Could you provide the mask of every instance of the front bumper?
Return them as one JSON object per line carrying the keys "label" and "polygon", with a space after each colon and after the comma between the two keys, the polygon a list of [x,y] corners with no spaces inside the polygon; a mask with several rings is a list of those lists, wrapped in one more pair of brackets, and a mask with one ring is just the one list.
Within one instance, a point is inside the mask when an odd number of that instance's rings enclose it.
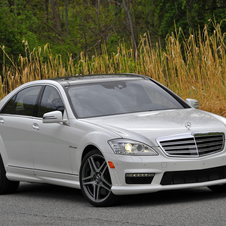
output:
{"label": "front bumper", "polygon": [[[181,182],[164,185],[161,183],[164,173],[168,172],[172,172],[172,173],[180,171],[193,173],[194,172],[202,172],[202,176],[206,174],[209,170],[207,169],[218,168],[226,168],[226,159],[226,152],[224,149],[222,152],[207,156],[199,158],[176,158],[168,157],[163,155],[153,156],[147,156],[143,157],[139,156],[127,156],[111,154],[107,154],[105,157],[107,161],[111,161],[115,164],[115,169],[110,169],[110,171],[112,182],[112,192],[116,195],[124,195],[135,194],[148,193],[155,192],[163,190],[182,189],[187,188],[209,186],[213,185],[226,183],[226,169],[225,172],[225,176],[215,177],[211,178],[212,176],[207,175],[208,180],[201,180],[197,182],[191,181],[193,182]],[[150,184],[126,184],[125,175],[129,173],[139,174],[154,174],[154,178]],[[158,153],[161,153],[160,149]]]}
{"label": "front bumper", "polygon": [[128,195],[139,194],[156,192],[166,190],[172,190],[189,188],[200,187],[210,186],[220,184],[224,184],[226,183],[226,179],[221,180],[213,181],[198,183],[187,184],[179,185],[162,186],[160,185],[150,185],[146,186],[142,185],[138,186],[121,186],[115,185],[117,186],[112,186],[112,190],[113,194],[118,195]]}

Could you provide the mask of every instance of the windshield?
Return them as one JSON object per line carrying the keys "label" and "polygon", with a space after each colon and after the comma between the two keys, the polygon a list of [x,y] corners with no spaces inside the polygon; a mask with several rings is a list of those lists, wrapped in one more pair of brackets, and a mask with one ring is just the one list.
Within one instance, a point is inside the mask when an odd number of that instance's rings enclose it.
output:
{"label": "windshield", "polygon": [[130,113],[140,112],[161,110],[176,109],[180,109],[184,108],[181,103],[176,100],[176,99],[163,89],[154,83],[149,80],[125,80],[123,81],[113,81],[97,83],[69,86],[67,91],[72,108],[77,117],[82,118],[102,116]]}

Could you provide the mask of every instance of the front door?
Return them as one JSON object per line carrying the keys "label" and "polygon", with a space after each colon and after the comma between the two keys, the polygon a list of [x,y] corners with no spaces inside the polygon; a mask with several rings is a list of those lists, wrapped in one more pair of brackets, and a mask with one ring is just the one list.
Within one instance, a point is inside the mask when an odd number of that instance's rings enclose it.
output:
{"label": "front door", "polygon": [[69,151],[69,147],[66,135],[68,130],[68,126],[61,123],[43,123],[42,118],[44,113],[58,110],[64,112],[64,105],[58,91],[55,87],[51,86],[46,86],[43,95],[41,99],[40,106],[38,112],[38,117],[33,119],[31,126],[32,131],[31,136],[31,148],[34,161],[34,168],[36,175],[44,177],[48,177],[49,176],[59,178],[70,178],[72,173],[71,163],[70,158]]}

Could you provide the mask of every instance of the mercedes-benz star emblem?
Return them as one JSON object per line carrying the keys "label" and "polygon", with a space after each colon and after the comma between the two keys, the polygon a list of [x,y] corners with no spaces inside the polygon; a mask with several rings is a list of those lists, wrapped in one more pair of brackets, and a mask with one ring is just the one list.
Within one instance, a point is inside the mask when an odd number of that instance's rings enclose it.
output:
{"label": "mercedes-benz star emblem", "polygon": [[185,126],[189,131],[191,127],[191,123],[190,122],[186,122],[185,125]]}

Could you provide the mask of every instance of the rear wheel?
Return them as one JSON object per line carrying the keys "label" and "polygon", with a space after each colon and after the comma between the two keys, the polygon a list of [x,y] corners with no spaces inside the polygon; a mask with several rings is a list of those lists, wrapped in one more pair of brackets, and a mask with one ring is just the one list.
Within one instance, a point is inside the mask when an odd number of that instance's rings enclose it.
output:
{"label": "rear wheel", "polygon": [[18,188],[19,184],[19,182],[11,181],[6,178],[6,173],[3,162],[1,156],[0,157],[0,194],[4,194],[11,193],[15,192]]}
{"label": "rear wheel", "polygon": [[101,207],[102,206],[110,206],[115,204],[119,202],[119,197],[114,195],[111,190],[112,184],[108,167],[106,162],[103,156],[97,149],[90,151],[84,158],[81,165],[80,172],[80,186],[83,194],[88,201],[90,203],[95,206]]}

